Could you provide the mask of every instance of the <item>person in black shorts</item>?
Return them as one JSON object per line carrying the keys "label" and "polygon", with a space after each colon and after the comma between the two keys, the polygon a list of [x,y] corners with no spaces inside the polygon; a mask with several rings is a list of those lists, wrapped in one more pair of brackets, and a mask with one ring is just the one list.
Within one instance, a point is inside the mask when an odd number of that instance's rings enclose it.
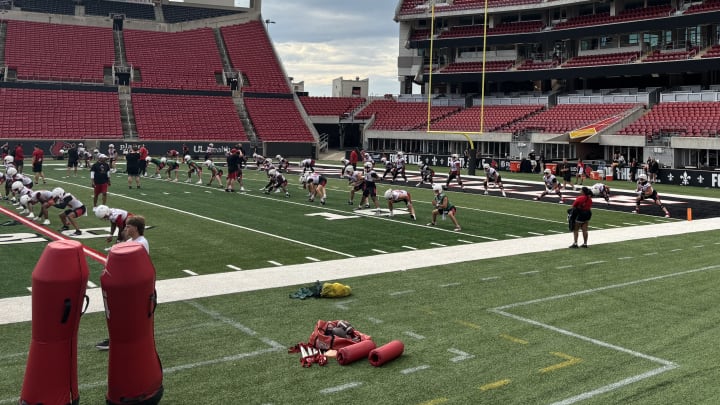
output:
{"label": "person in black shorts", "polygon": [[68,160],[67,167],[67,177],[69,177],[72,169],[73,175],[75,177],[77,176],[77,172],[79,157],[78,149],[76,145],[72,144],[70,148],[67,151]]}
{"label": "person in black shorts", "polygon": [[141,164],[141,157],[140,153],[135,146],[131,146],[126,156],[126,169],[128,176],[128,185],[129,189],[133,189],[132,188],[133,179],[138,189],[142,186],[140,184]]}

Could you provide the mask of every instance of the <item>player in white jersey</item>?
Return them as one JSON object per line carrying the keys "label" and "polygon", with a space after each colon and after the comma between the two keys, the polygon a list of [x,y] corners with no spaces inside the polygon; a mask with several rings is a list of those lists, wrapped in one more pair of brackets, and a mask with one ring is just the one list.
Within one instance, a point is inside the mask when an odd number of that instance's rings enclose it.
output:
{"label": "player in white jersey", "polygon": [[539,200],[550,192],[554,192],[559,198],[559,203],[564,203],[564,199],[560,190],[560,185],[556,178],[552,173],[550,169],[545,169],[543,178],[545,189],[540,195],[534,198],[534,200]]}
{"label": "player in white jersey", "polygon": [[43,220],[43,225],[51,225],[48,216],[48,208],[54,204],[52,191],[46,190],[34,190],[30,195],[30,199],[28,203],[29,209],[32,214],[33,209],[32,207],[36,204],[41,204],[41,211],[34,220],[39,222]]}
{"label": "player in white jersey", "polygon": [[363,196],[361,200],[360,205],[355,209],[362,209],[364,204],[365,206],[369,205],[369,199],[372,199],[377,213],[379,213],[379,204],[377,198],[377,191],[375,182],[381,178],[374,170],[371,162],[365,162],[364,165],[365,170],[363,175],[364,177],[364,181]]}
{"label": "player in white jersey", "polygon": [[453,154],[451,159],[450,166],[450,170],[449,175],[446,182],[445,189],[449,188],[450,183],[453,179],[457,179],[457,181],[463,191],[464,191],[464,186],[461,177],[460,171],[462,167],[462,163],[459,158],[458,154]]}
{"label": "player in white jersey", "polygon": [[393,172],[393,177],[391,181],[393,183],[400,174],[406,183],[408,181],[405,172],[406,164],[406,160],[403,152],[397,152],[395,164],[395,168]]}
{"label": "player in white jersey", "polygon": [[307,175],[305,182],[309,191],[309,201],[313,202],[317,194],[321,195],[320,203],[324,206],[326,202],[326,192],[325,188],[327,183],[327,179],[323,176],[318,173],[314,173]]}
{"label": "player in white jersey", "polygon": [[303,172],[301,173],[305,174],[307,172],[315,173],[315,167],[314,169],[315,164],[315,160],[311,159],[308,158],[301,161],[301,165],[303,168]]}
{"label": "player in white jersey", "polygon": [[207,186],[211,186],[214,180],[217,180],[219,188],[223,188],[222,178],[223,172],[221,169],[217,168],[212,160],[209,159],[204,162],[204,165],[208,170],[210,174],[210,180]]}
{"label": "player in white jersey", "polygon": [[270,179],[264,190],[265,194],[269,194],[272,192],[279,193],[281,190],[285,192],[285,197],[290,197],[287,187],[288,182],[286,178],[277,169],[273,169],[268,172]]}
{"label": "player in white jersey", "polygon": [[639,213],[641,201],[646,200],[652,200],[654,205],[658,206],[662,209],[665,214],[666,219],[670,217],[670,214],[667,208],[663,205],[659,196],[656,191],[653,187],[651,182],[648,181],[647,175],[643,174],[638,176],[637,188],[636,191],[638,195],[636,198],[636,207],[633,213]]}
{"label": "player in white jersey", "polygon": [[[343,165],[343,168],[341,172],[340,177],[341,179],[345,177],[347,174],[348,169],[349,167],[352,169],[350,160],[344,158],[344,159],[341,160],[341,164]],[[352,172],[353,171],[351,169],[351,174]]]}
{"label": "player in white jersey", "polygon": [[81,235],[82,231],[78,227],[76,219],[85,214],[86,213],[86,209],[83,203],[70,193],[66,193],[63,189],[58,187],[53,190],[54,204],[55,207],[61,209],[66,209],[59,216],[63,225],[59,230],[61,232],[69,229],[69,224],[73,226],[75,229],[74,235]]}
{"label": "player in white jersey", "polygon": [[494,168],[489,165],[486,162],[483,166],[484,172],[485,170],[486,176],[484,182],[484,195],[488,195],[488,182],[490,181],[494,182],[495,185],[499,187],[502,193],[503,197],[507,197],[503,186],[501,177],[498,171]]}
{"label": "player in white jersey", "polygon": [[405,190],[398,189],[394,190],[389,188],[384,194],[385,199],[388,201],[388,207],[390,211],[390,216],[393,217],[393,211],[394,203],[399,202],[404,202],[406,205],[411,218],[413,221],[417,219],[416,218],[414,209],[410,193]]}
{"label": "player in white jersey", "polygon": [[116,230],[118,233],[116,242],[118,243],[126,240],[126,236],[124,231],[126,226],[126,222],[128,218],[133,216],[132,214],[125,210],[117,208],[111,208],[104,205],[99,205],[93,209],[96,216],[102,220],[109,220],[111,225],[110,230],[110,234],[106,239],[107,244],[113,242],[113,236]]}
{"label": "player in white jersey", "polygon": [[254,155],[252,155],[255,161],[258,172],[260,170],[262,170],[262,164],[264,163],[265,159],[265,157],[259,154],[255,153],[252,154]]}
{"label": "player in white jersey", "polygon": [[606,185],[602,183],[595,183],[591,188],[592,196],[595,197],[603,197],[608,205],[610,202],[610,188]]}
{"label": "player in white jersey", "polygon": [[[21,181],[15,181],[12,185],[12,190],[18,203],[17,210],[20,210],[20,215],[25,215],[31,213],[27,206],[27,202],[29,201],[29,197],[32,191],[31,189],[24,186]],[[27,197],[25,199],[22,197]]]}
{"label": "player in white jersey", "polygon": [[384,172],[381,178],[383,182],[388,174],[392,175],[394,174],[395,164],[389,159],[385,157],[381,157],[380,162],[384,168]]}
{"label": "player in white jersey", "polygon": [[365,177],[364,176],[364,172],[359,170],[355,171],[352,171],[352,167],[349,167],[351,173],[348,176],[348,182],[350,186],[350,193],[348,203],[348,205],[354,205],[354,195],[359,192],[361,195],[364,188]]}

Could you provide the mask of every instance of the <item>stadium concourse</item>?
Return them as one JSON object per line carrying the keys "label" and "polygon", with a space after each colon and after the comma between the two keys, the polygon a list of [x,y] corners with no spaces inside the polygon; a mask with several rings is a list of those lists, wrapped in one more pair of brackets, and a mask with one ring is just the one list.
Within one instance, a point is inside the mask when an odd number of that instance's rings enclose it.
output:
{"label": "stadium concourse", "polygon": [[[474,244],[386,254],[382,255],[382,266],[378,266],[378,255],[250,270],[203,275],[189,278],[158,280],[156,284],[159,303],[173,302],[273,288],[288,287],[313,283],[317,280],[346,280],[350,278],[479,260],[566,249],[571,240],[569,233],[524,238],[522,244],[513,239],[478,243]],[[668,236],[716,230],[720,228],[720,199],[713,199],[663,194],[664,203],[672,202],[671,212],[679,214],[680,208],[693,207],[693,221],[671,219],[666,222],[625,228],[592,230],[592,245],[598,245],[643,239],[659,235]],[[0,299],[0,307],[6,309],[0,313],[0,325],[31,321],[31,296]],[[509,198],[531,199],[542,190],[540,182],[510,181],[504,183]],[[607,206],[602,201],[596,202],[598,209],[631,210],[634,193],[622,192],[611,197],[611,204]],[[101,289],[89,289],[90,303],[87,312],[104,312]],[[465,176],[466,193],[483,193],[481,177]],[[415,189],[413,181],[417,181],[417,175],[413,173],[408,183],[402,182],[402,188]],[[335,167],[315,168],[330,175],[337,175],[339,169]],[[566,206],[578,192],[572,192]],[[499,195],[499,191],[491,189],[490,193]],[[387,187],[391,183],[385,182],[381,188]],[[557,204],[555,198],[546,201]]]}

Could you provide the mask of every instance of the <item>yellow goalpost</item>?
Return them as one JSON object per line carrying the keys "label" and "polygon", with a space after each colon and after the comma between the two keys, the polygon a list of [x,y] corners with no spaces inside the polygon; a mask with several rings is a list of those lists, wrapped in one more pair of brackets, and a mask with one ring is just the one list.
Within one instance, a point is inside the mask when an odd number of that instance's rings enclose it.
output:
{"label": "yellow goalpost", "polygon": [[483,45],[482,56],[481,87],[481,99],[479,123],[479,131],[439,131],[431,129],[432,88],[432,83],[433,69],[432,69],[434,45],[435,19],[435,4],[436,0],[432,0],[431,7],[430,51],[429,57],[430,63],[427,94],[428,94],[427,105],[427,124],[426,133],[460,134],[465,136],[470,144],[470,149],[475,150],[473,141],[469,135],[482,135],[484,132],[484,105],[485,83],[486,48],[487,38],[488,0],[485,0],[484,7]]}

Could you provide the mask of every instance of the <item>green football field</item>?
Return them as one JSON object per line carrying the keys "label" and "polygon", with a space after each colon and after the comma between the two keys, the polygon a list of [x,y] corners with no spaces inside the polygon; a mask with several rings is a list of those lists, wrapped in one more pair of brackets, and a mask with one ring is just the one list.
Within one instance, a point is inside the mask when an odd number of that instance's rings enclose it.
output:
{"label": "green football field", "polygon": [[[289,175],[291,197],[258,191],[267,182],[263,172],[245,171],[245,193],[226,193],[220,188],[144,178],[142,189],[128,189],[124,175],[115,175],[107,205],[144,215],[158,283],[179,279],[190,289],[205,278],[226,274],[229,283],[242,271],[307,271],[311,281],[313,268],[333,268],[336,274],[357,274],[358,267],[371,273],[388,266],[388,273],[332,279],[352,286],[352,296],[336,299],[290,300],[289,295],[303,285],[294,285],[161,303],[156,312],[156,343],[164,369],[164,403],[183,404],[208,403],[268,404],[325,403],[409,403],[424,404],[635,403],[644,404],[715,403],[719,397],[715,360],[720,354],[714,343],[718,333],[715,307],[720,265],[716,257],[720,231],[714,230],[667,236],[652,230],[684,221],[664,218],[652,210],[642,216],[606,209],[596,201],[588,250],[567,250],[572,240],[565,219],[567,204],[499,197],[496,189],[488,196],[450,191],[463,230],[455,233],[449,219],[428,227],[432,191],[409,186],[419,219],[413,222],[399,207],[391,218],[384,203],[380,215],[370,210],[355,211],[347,204],[348,184],[330,171],[327,206],[309,202],[295,175]],[[307,339],[317,320],[346,319],[381,345],[397,339],[405,344],[404,356],[377,369],[365,361],[342,367],[332,359],[326,367],[301,368],[298,354],[287,354],[287,348]],[[50,237],[24,225],[0,226],[0,241],[20,241],[0,244],[4,262],[0,303],[29,301],[32,271]],[[85,313],[80,323],[78,359],[81,404],[101,404],[107,391],[107,352],[96,351],[94,344],[108,336],[102,312]],[[0,350],[0,404],[18,403],[31,336],[29,319],[0,326],[4,342]],[[49,187],[61,186],[91,205],[88,173],[78,178],[64,178],[64,169],[48,168]],[[84,245],[104,254],[107,223],[91,215],[80,219]],[[89,258],[90,280],[98,288],[103,265]],[[593,233],[620,235],[616,243],[593,244]],[[426,266],[445,252],[454,252],[449,264]],[[543,251],[529,247],[544,237],[553,248]],[[462,259],[498,247],[484,260]],[[52,229],[58,228],[57,210],[51,212]],[[0,207],[13,210],[5,201]]]}

